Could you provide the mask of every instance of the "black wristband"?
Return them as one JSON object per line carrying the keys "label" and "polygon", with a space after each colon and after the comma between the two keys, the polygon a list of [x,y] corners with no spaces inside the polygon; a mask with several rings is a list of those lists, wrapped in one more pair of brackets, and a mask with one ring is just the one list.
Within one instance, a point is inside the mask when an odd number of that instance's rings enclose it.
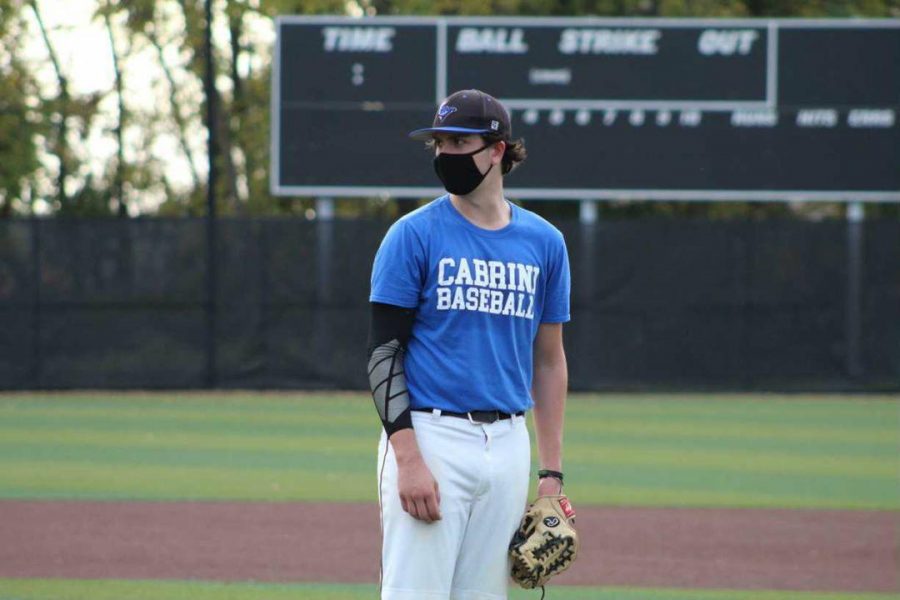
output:
{"label": "black wristband", "polygon": [[557,478],[562,484],[564,478],[563,473],[558,471],[550,470],[546,469],[542,469],[538,471],[538,479],[549,478]]}

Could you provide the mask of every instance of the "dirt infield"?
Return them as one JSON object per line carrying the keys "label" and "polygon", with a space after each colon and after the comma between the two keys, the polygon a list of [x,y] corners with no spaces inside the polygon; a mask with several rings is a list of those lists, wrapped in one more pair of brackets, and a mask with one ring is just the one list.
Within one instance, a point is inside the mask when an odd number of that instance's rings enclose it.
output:
{"label": "dirt infield", "polygon": [[[0,577],[241,580],[270,581],[377,582],[379,536],[377,507],[368,504],[0,501]],[[579,507],[578,524],[583,537],[583,552],[569,573],[559,579],[559,583],[589,585],[890,592],[900,591],[897,578],[899,512],[784,510],[601,508]]]}

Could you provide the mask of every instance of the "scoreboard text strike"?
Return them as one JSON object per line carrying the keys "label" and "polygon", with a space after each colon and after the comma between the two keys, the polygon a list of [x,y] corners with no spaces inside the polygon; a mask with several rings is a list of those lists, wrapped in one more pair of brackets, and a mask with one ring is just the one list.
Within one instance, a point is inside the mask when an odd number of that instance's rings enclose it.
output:
{"label": "scoreboard text strike", "polygon": [[281,195],[424,197],[441,193],[425,147],[406,138],[407,131],[430,125],[437,103],[455,90],[477,87],[501,99],[511,111],[514,137],[524,137],[529,159],[506,179],[506,189],[512,198],[589,199],[780,200],[900,201],[900,20],[747,20],[547,18],[402,18],[279,17],[272,92],[272,190]]}

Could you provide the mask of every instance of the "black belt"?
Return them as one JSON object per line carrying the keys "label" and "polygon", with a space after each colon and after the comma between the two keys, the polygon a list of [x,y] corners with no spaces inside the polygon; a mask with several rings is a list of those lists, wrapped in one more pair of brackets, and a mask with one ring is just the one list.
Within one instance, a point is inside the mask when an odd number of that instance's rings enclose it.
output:
{"label": "black belt", "polygon": [[[522,411],[512,414],[494,410],[483,410],[464,412],[440,411],[441,416],[448,416],[466,419],[474,423],[490,424],[498,420],[510,419],[513,416],[521,416],[525,414]],[[436,410],[431,408],[419,408],[411,410],[419,412],[426,412],[430,413]]]}

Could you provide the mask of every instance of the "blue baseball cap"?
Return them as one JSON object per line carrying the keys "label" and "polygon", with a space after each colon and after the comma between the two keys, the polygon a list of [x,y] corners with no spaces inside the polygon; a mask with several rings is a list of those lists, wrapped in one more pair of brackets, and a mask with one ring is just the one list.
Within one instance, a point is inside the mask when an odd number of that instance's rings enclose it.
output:
{"label": "blue baseball cap", "polygon": [[440,104],[434,118],[432,127],[418,129],[408,134],[410,138],[421,140],[431,139],[435,133],[486,134],[496,134],[506,141],[511,137],[511,125],[508,111],[496,98],[477,89],[456,91]]}

